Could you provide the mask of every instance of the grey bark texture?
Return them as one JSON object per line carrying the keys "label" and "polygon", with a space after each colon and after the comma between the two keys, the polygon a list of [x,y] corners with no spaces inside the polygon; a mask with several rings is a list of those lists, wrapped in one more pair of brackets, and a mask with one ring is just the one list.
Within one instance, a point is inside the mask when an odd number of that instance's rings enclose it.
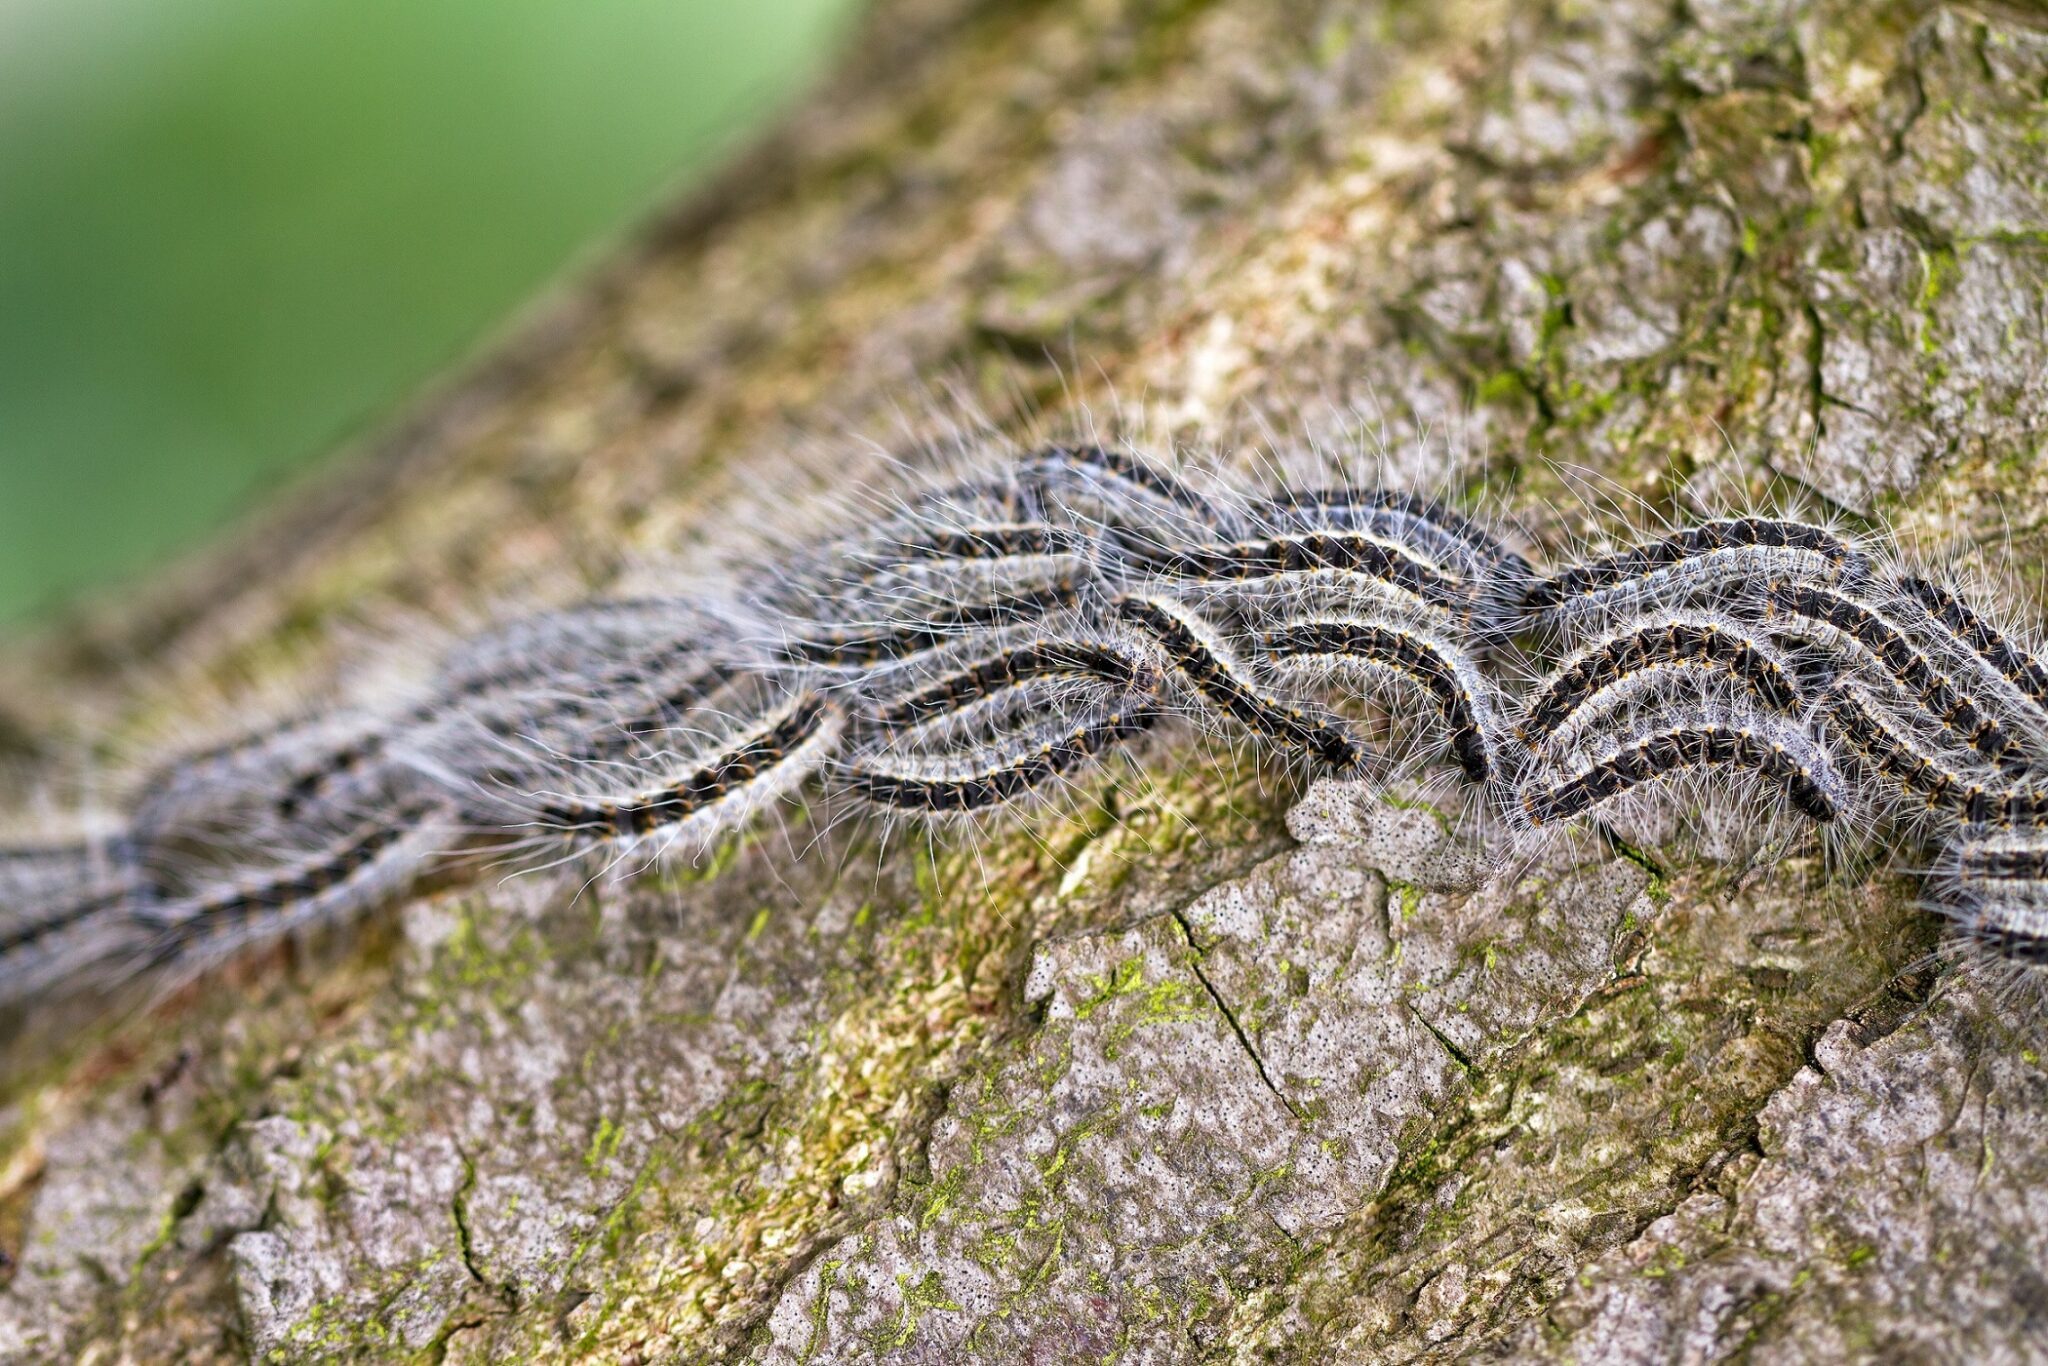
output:
{"label": "grey bark texture", "polygon": [[[2048,1358],[2048,1070],[2028,1003],[1920,965],[1939,934],[1905,882],[1801,855],[1739,871],[1681,845],[1488,869],[1434,813],[1351,786],[1265,782],[1184,749],[1154,756],[1155,784],[1110,818],[800,863],[773,833],[700,874],[587,893],[531,881],[434,891],[365,926],[225,971],[145,1015],[78,1031],[17,1068],[0,1115],[0,1357],[16,1360],[1221,1361],[2011,1361]],[[781,131],[358,461],[167,581],[10,652],[0,742],[30,764],[102,743],[131,754],[283,688],[317,698],[364,653],[364,624],[476,615],[480,604],[593,590],[731,520],[795,444],[850,450],[919,426],[939,380],[1006,428],[1113,410],[1157,436],[1228,452],[1265,433],[1296,441],[1333,405],[1370,410],[1396,463],[1423,476],[1460,448],[1459,495],[1491,496],[1552,547],[1586,527],[1588,485],[1678,513],[1777,483],[1934,544],[2010,561],[2038,605],[2048,533],[2048,11],[1891,0],[883,0],[845,68]]]}

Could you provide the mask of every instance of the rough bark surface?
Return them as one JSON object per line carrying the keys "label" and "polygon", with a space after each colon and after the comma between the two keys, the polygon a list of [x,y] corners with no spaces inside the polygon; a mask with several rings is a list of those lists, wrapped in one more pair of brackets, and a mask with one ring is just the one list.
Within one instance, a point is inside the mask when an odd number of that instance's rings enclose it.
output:
{"label": "rough bark surface", "polygon": [[[1108,818],[961,847],[792,863],[778,835],[697,876],[593,895],[522,882],[426,895],[359,932],[269,957],[20,1066],[0,1118],[0,1358],[840,1361],[2011,1360],[2048,1358],[2048,1080],[2035,1023],[1966,982],[1911,968],[1937,939],[1906,885],[1797,858],[1740,877],[1683,849],[1578,853],[1492,876],[1432,814],[1333,783],[1290,792],[1178,757],[1150,795]],[[1156,433],[1226,447],[1260,422],[1293,437],[1305,405],[1363,403],[1425,470],[1429,427],[1481,452],[1471,477],[1557,544],[1583,517],[1562,466],[1671,510],[1776,479],[1936,541],[2006,551],[2038,590],[2048,492],[2048,16],[2035,6],[1892,0],[1047,0],[884,0],[855,59],[785,131],[354,467],[168,583],[12,652],[0,742],[30,760],[95,735],[132,747],[192,723],[193,696],[331,678],[363,645],[356,621],[460,612],[544,580],[567,593],[710,528],[793,438],[888,437],[944,376],[1005,423],[1109,398]]]}

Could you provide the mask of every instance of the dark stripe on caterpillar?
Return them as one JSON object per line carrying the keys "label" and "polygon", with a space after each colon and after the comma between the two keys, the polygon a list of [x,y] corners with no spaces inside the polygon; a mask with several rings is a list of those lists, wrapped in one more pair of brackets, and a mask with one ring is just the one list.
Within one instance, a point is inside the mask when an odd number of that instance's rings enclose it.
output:
{"label": "dark stripe on caterpillar", "polygon": [[1438,501],[1402,489],[1333,487],[1288,491],[1254,503],[1250,519],[1255,525],[1275,521],[1291,528],[1371,531],[1414,546],[1437,564],[1456,564],[1461,574],[1487,571],[1515,580],[1525,580],[1535,573],[1527,560],[1469,519]]}
{"label": "dark stripe on caterpillar", "polygon": [[28,858],[0,866],[0,938],[0,1005],[12,1004],[131,945],[134,926],[131,916],[140,887],[126,846],[80,845],[12,853]]}
{"label": "dark stripe on caterpillar", "polygon": [[2005,829],[2048,825],[2048,790],[2029,784],[2006,784],[1988,787],[1968,774],[1956,772],[1923,753],[1883,719],[1877,706],[1852,684],[1840,684],[1823,699],[1822,712],[1872,770],[1888,778],[1911,795],[1923,797],[1929,807],[1949,811],[1970,824]]}
{"label": "dark stripe on caterpillar", "polygon": [[2048,790],[2032,785],[2015,785],[2010,787],[1970,792],[1960,805],[1960,816],[1969,823],[2005,829],[2048,826]]}
{"label": "dark stripe on caterpillar", "polygon": [[1212,545],[1154,545],[1130,535],[1116,537],[1119,550],[1139,569],[1162,577],[1210,583],[1256,580],[1282,575],[1331,571],[1368,576],[1422,602],[1465,618],[1475,607],[1472,585],[1443,571],[1404,548],[1366,532],[1305,532]]}
{"label": "dark stripe on caterpillar", "polygon": [[1179,609],[1157,598],[1126,597],[1115,604],[1119,617],[1146,632],[1163,650],[1175,670],[1187,678],[1198,693],[1255,734],[1274,738],[1304,751],[1335,772],[1354,770],[1364,758],[1361,747],[1338,718],[1272,698],[1239,677],[1239,666],[1204,639]]}
{"label": "dark stripe on caterpillar", "polygon": [[423,709],[523,686],[563,671],[566,657],[597,660],[647,655],[650,642],[657,642],[651,658],[696,650],[725,634],[724,628],[693,601],[679,597],[646,596],[625,598],[599,598],[574,606],[518,617],[446,654],[432,680],[433,695]]}
{"label": "dark stripe on caterpillar", "polygon": [[216,747],[201,757],[156,770],[145,784],[130,821],[135,844],[156,848],[195,840],[203,842],[270,820],[288,826],[300,817],[311,799],[382,752],[384,727],[367,714],[352,714],[337,722],[308,716],[265,729],[254,742]]}
{"label": "dark stripe on caterpillar", "polygon": [[[471,719],[484,731],[502,740],[518,737],[561,742],[561,758],[589,760],[622,754],[640,734],[661,728],[668,716],[696,704],[712,693],[731,670],[712,658],[702,657],[695,643],[676,641],[660,648],[644,659],[630,662],[601,661],[588,677],[562,677],[556,690],[531,693],[513,691],[509,682],[501,689],[478,689],[469,694],[467,707],[444,695],[421,703],[409,714],[414,726],[423,728],[447,715],[457,720]],[[277,813],[287,820],[380,757],[389,745],[383,733],[370,733],[299,776],[279,799]],[[646,704],[650,710],[623,720],[615,719],[616,695],[660,678],[663,671],[697,655],[693,667],[664,682],[665,693]],[[546,675],[539,666],[523,672],[529,685]],[[570,731],[570,736],[556,736],[552,727]]]}
{"label": "dark stripe on caterpillar", "polygon": [[2011,771],[2027,767],[2025,753],[1996,717],[1984,712],[1906,640],[1902,632],[1870,607],[1830,590],[1797,584],[1773,583],[1766,597],[1766,612],[1774,617],[1787,613],[1819,622],[1847,635],[1879,661],[1905,689],[1917,696],[1927,711],[1981,754]]}
{"label": "dark stripe on caterpillar", "polygon": [[1000,806],[1077,767],[1122,741],[1141,735],[1156,725],[1164,713],[1153,701],[1132,697],[1110,707],[1101,707],[1057,737],[1010,747],[964,771],[920,772],[888,768],[880,757],[855,758],[843,764],[842,781],[856,796],[878,805],[933,814],[975,811]]}
{"label": "dark stripe on caterpillar", "polygon": [[1711,520],[1585,563],[1569,566],[1533,583],[1522,600],[1526,610],[1540,614],[1596,602],[1627,587],[1696,560],[1751,551],[1795,551],[1813,555],[1837,571],[1859,571],[1865,559],[1849,541],[1821,527],[1795,521],[1752,517]]}
{"label": "dark stripe on caterpillar", "polygon": [[1958,809],[1983,787],[1968,775],[1952,770],[1918,748],[1883,719],[1877,706],[1856,685],[1842,682],[1829,690],[1820,704],[1821,717],[1839,732],[1868,768],[1887,778],[1909,794],[1924,798],[1929,808]]}
{"label": "dark stripe on caterpillar", "polygon": [[2001,677],[2039,705],[2048,709],[2048,667],[2011,642],[1957,595],[1924,578],[1908,575],[1899,580],[1900,588],[1957,639]]}
{"label": "dark stripe on caterpillar", "polygon": [[1049,638],[1035,640],[998,652],[890,700],[871,711],[870,719],[885,730],[920,723],[984,698],[1005,687],[1033,679],[1070,674],[1089,675],[1126,688],[1138,687],[1142,666],[1114,646],[1084,640]]}
{"label": "dark stripe on caterpillar", "polygon": [[1722,669],[1743,683],[1766,707],[1783,712],[1795,711],[1801,698],[1789,673],[1766,645],[1735,628],[1695,617],[1647,623],[1602,639],[1574,654],[1548,676],[1527,703],[1515,729],[1518,738],[1534,747],[1549,738],[1590,698],[1636,674],[1662,666],[1696,665]]}
{"label": "dark stripe on caterpillar", "polygon": [[1987,909],[1982,909],[1963,927],[1972,940],[2007,960],[2036,967],[2048,966],[2048,931],[2036,932],[1986,918]]}
{"label": "dark stripe on caterpillar", "polygon": [[1013,593],[1054,580],[1090,573],[1096,545],[1091,533],[1043,522],[897,529],[830,552],[813,572],[812,593],[825,589],[822,617],[862,610],[895,615],[905,611],[905,602],[940,594],[960,605],[1006,590]]}
{"label": "dark stripe on caterpillar", "polygon": [[331,784],[356,771],[379,756],[385,748],[386,736],[373,732],[328,752],[319,762],[296,775],[278,799],[276,809],[279,816],[288,821],[295,818],[306,804],[321,795]]}
{"label": "dark stripe on caterpillar", "polygon": [[287,911],[344,885],[417,828],[417,823],[430,813],[427,807],[410,807],[364,827],[331,850],[257,880],[228,889],[141,908],[137,917],[144,922],[170,932],[178,939],[194,938],[198,932],[223,932],[240,927],[257,917]]}
{"label": "dark stripe on caterpillar", "polygon": [[1050,483],[1053,489],[1078,481],[1100,492],[1106,488],[1152,500],[1204,526],[1219,530],[1231,524],[1226,514],[1179,479],[1126,452],[1091,444],[1077,446],[1053,445],[1023,459],[1018,476],[1028,482]]}
{"label": "dark stripe on caterpillar", "polygon": [[1838,805],[1824,759],[1791,731],[1769,726],[1739,727],[1711,722],[1678,726],[1642,735],[1564,781],[1548,787],[1529,786],[1520,797],[1521,810],[1535,827],[1570,818],[1647,782],[1679,772],[1702,767],[1738,767],[1752,770],[1781,789],[1796,810],[1820,823],[1833,821]]}
{"label": "dark stripe on caterpillar", "polygon": [[967,631],[1021,621],[1077,602],[1081,589],[1071,577],[1063,577],[1052,584],[1004,594],[991,602],[969,604],[903,625],[884,623],[819,628],[813,634],[784,641],[779,647],[782,657],[791,662],[838,666],[869,667],[946,645]]}
{"label": "dark stripe on caterpillar", "polygon": [[2048,883],[2048,847],[1996,846],[1980,841],[1959,845],[1956,870],[1959,877],[1989,881],[2018,881]]}
{"label": "dark stripe on caterpillar", "polygon": [[1357,660],[1404,674],[1421,685],[1436,701],[1448,730],[1450,750],[1471,783],[1483,784],[1491,777],[1493,764],[1475,690],[1446,647],[1410,631],[1381,624],[1342,620],[1318,620],[1292,623],[1264,633],[1258,638],[1261,650],[1273,657],[1321,656]]}
{"label": "dark stripe on caterpillar", "polygon": [[[649,736],[663,733],[680,717],[717,695],[718,687],[731,678],[731,671],[709,661],[672,683],[668,692],[646,704],[648,709],[624,718],[607,715],[602,696],[551,698],[529,711],[487,717],[484,728],[502,738],[520,737],[558,745],[556,757],[572,762],[586,762],[624,756]],[[558,736],[546,728],[565,719],[582,722],[580,739]]]}
{"label": "dark stripe on caterpillar", "polygon": [[880,537],[873,545],[852,551],[855,558],[885,566],[897,563],[960,560],[994,560],[1075,554],[1086,547],[1072,530],[1038,522],[1022,522],[925,528]]}
{"label": "dark stripe on caterpillar", "polygon": [[120,887],[110,887],[102,891],[58,906],[41,908],[17,920],[0,933],[0,961],[19,951],[33,947],[41,941],[79,924],[93,916],[129,903],[133,893]]}
{"label": "dark stripe on caterpillar", "polygon": [[2018,831],[1988,831],[1982,827],[1965,827],[1949,846],[1935,872],[1938,897],[1934,907],[1954,921],[1970,939],[2008,959],[2035,965],[2048,965],[2048,832],[2035,828]]}
{"label": "dark stripe on caterpillar", "polygon": [[536,819],[569,835],[594,835],[606,838],[644,835],[681,822],[744,788],[783,762],[815,734],[833,712],[832,706],[816,694],[803,694],[750,734],[738,738],[720,753],[698,763],[682,775],[655,788],[619,798],[574,798],[542,803]]}
{"label": "dark stripe on caterpillar", "polygon": [[11,865],[32,870],[82,866],[92,862],[92,847],[83,843],[60,843],[12,846],[0,846],[0,871]]}

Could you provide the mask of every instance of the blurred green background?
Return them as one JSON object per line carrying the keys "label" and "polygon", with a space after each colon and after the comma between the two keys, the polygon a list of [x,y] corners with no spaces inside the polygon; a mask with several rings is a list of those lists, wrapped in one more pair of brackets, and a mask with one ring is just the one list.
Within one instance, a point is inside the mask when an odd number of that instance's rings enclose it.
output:
{"label": "blurred green background", "polygon": [[793,93],[844,27],[850,0],[0,0],[0,626],[142,567],[201,536],[282,476],[387,412],[423,381],[466,353],[550,278],[624,227]]}

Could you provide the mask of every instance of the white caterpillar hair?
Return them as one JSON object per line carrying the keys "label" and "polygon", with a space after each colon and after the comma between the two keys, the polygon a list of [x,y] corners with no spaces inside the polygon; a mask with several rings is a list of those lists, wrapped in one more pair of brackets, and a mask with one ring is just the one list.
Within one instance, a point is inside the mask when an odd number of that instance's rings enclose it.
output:
{"label": "white caterpillar hair", "polygon": [[106,840],[0,850],[0,1002],[26,1003],[92,971],[189,973],[245,946],[363,912],[433,875],[483,867],[626,866],[693,858],[784,802],[818,803],[821,828],[851,812],[940,831],[1059,799],[1115,753],[1143,757],[1142,738],[1172,727],[1315,774],[1445,785],[1490,819],[1507,854],[1588,824],[1682,815],[1740,827],[1827,827],[1836,843],[1887,843],[1925,864],[1928,901],[2003,963],[2048,964],[2048,672],[2013,615],[1874,534],[1758,508],[1609,538],[1546,568],[1505,529],[1433,495],[1318,468],[1304,478],[1191,471],[1126,446],[1085,440],[982,459],[841,500],[842,518],[741,561],[704,587],[593,601],[512,620],[455,645],[426,683],[395,703],[315,711],[213,749],[161,762]]}

